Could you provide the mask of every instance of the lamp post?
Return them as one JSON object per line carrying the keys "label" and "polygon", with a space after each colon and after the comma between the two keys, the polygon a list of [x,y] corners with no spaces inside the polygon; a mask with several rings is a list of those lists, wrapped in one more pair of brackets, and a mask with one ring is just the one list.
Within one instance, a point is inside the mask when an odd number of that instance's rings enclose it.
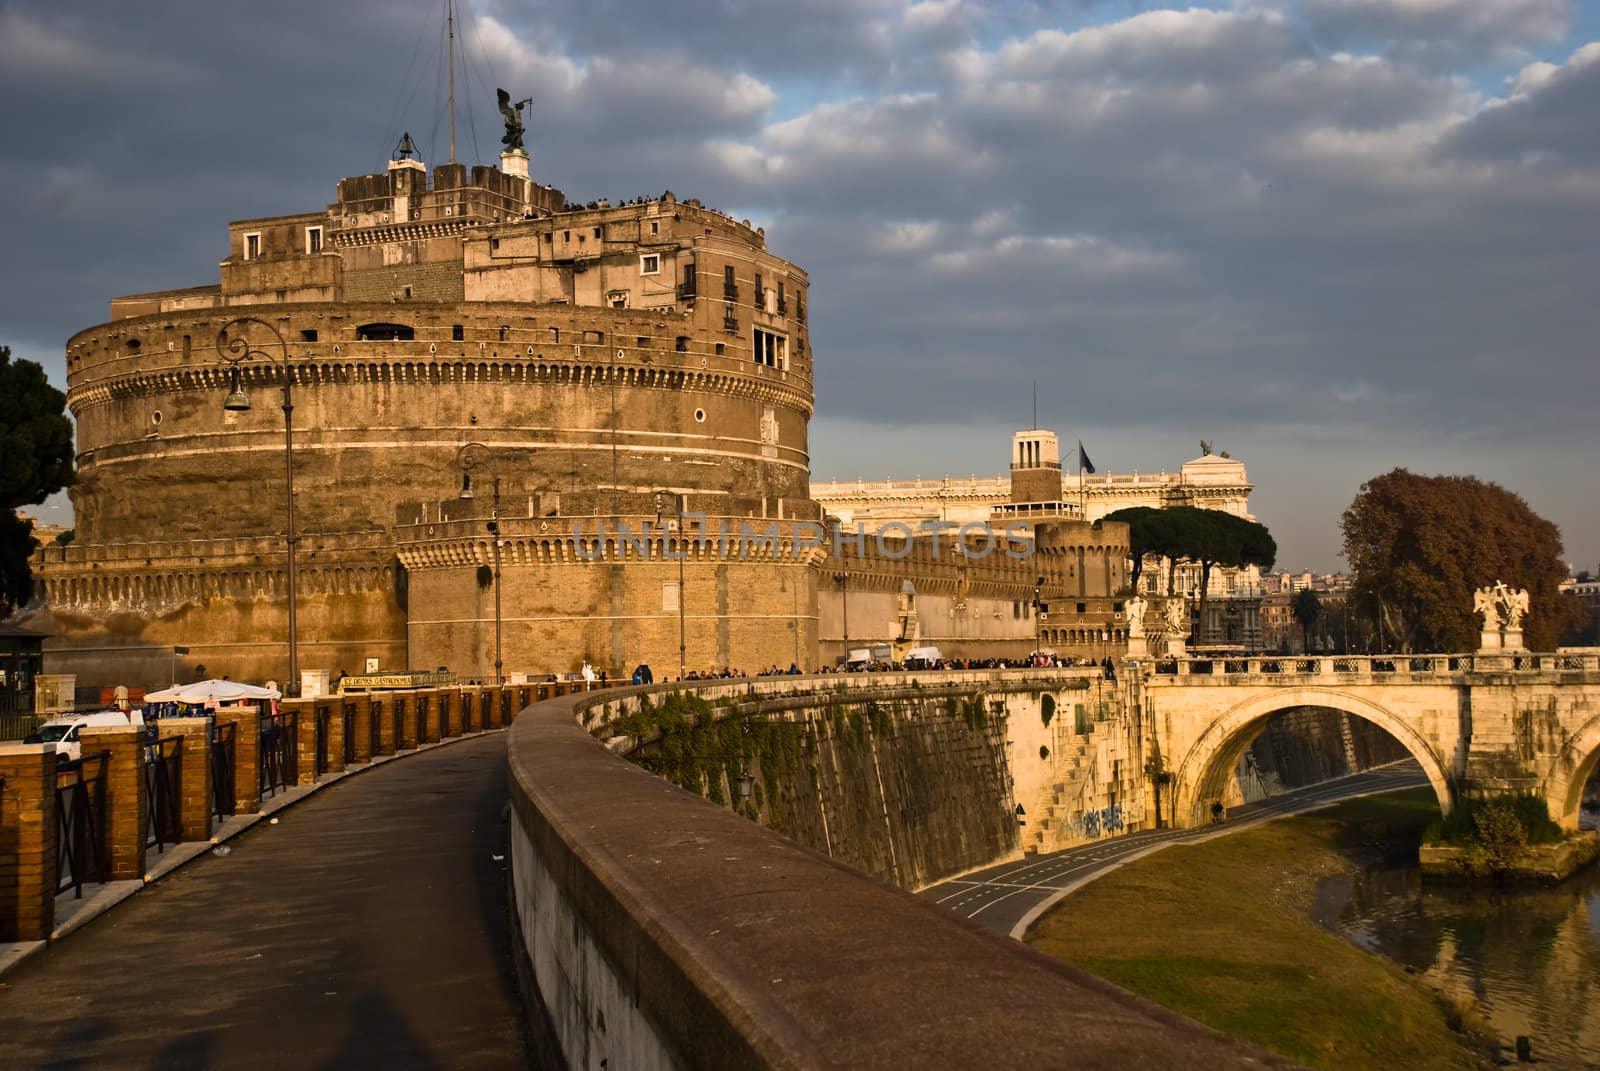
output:
{"label": "lamp post", "polygon": [[[289,678],[284,690],[286,695],[298,695],[300,688],[297,646],[297,606],[296,551],[298,536],[295,528],[292,417],[292,376],[289,368],[287,346],[280,332],[268,322],[252,317],[240,317],[227,322],[218,332],[215,349],[228,367],[230,389],[222,407],[228,412],[248,412],[251,406],[243,387],[242,364],[258,357],[267,361],[281,374],[282,404],[285,438],[287,582],[288,606],[288,644]],[[281,357],[274,357],[270,351],[252,347],[244,332],[230,340],[227,332],[236,326],[243,327],[258,326],[266,330],[277,344]]]}
{"label": "lamp post", "polygon": [[[487,528],[493,539],[492,553],[493,565],[492,580],[494,595],[495,657],[494,666],[496,687],[503,683],[502,639],[504,634],[501,604],[501,560],[499,519],[500,501],[500,478],[495,474],[492,478],[492,509]],[[468,502],[474,498],[471,486],[471,469],[489,460],[490,449],[482,443],[473,442],[464,445],[458,450],[456,461],[462,472],[462,487],[459,498]]]}
{"label": "lamp post", "polygon": [[[682,516],[682,503],[680,497],[674,492],[660,490],[655,493],[656,517],[657,528],[662,529],[665,504],[670,497],[674,511],[672,515],[678,518],[677,530],[679,539],[678,558],[678,593],[680,670],[678,680],[683,680],[686,675],[686,636],[684,562],[686,554],[683,537]],[[665,537],[663,533],[663,546],[665,549]]]}
{"label": "lamp post", "polygon": [[848,573],[841,572],[833,574],[833,578],[838,585],[841,592],[843,637],[842,643],[844,652],[844,664],[847,669],[849,664],[848,609]]}

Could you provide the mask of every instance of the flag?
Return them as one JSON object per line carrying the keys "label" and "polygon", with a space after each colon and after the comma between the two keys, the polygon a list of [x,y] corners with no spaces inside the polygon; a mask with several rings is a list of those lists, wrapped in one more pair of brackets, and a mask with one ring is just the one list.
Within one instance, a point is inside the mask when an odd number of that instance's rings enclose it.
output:
{"label": "flag", "polygon": [[1085,450],[1081,440],[1078,441],[1078,466],[1081,471],[1093,474],[1096,470]]}

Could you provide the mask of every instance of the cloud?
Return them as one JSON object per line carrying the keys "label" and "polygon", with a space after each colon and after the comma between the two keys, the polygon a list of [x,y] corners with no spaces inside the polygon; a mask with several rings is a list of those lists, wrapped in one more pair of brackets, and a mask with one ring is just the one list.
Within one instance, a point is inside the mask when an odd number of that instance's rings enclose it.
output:
{"label": "cloud", "polygon": [[[764,225],[769,247],[809,270],[818,409],[812,444],[819,473],[911,476],[904,458],[942,452],[939,467],[997,469],[1035,378],[1044,415],[1067,436],[1091,428],[1097,461],[1149,471],[1177,466],[1203,435],[1252,464],[1260,516],[1292,525],[1281,543],[1304,564],[1332,567],[1337,501],[1316,521],[1307,503],[1323,472],[1341,489],[1396,464],[1515,477],[1532,500],[1566,501],[1600,443],[1588,401],[1600,387],[1590,356],[1597,323],[1588,281],[1600,277],[1600,46],[1570,39],[1573,5],[1542,0],[1258,0],[1229,7],[1134,10],[1082,2],[978,3],[973,0],[808,0],[780,8],[744,0],[673,6],[626,0],[525,5],[486,0],[468,27],[457,146],[463,158],[493,159],[498,137],[493,86],[535,99],[528,140],[536,174],[579,200],[671,189]],[[84,0],[66,16],[38,1],[0,8],[0,89],[14,104],[0,181],[16,193],[0,220],[0,241],[29,259],[0,300],[0,336],[56,340],[102,319],[112,294],[214,281],[226,220],[324,205],[338,177],[380,169],[403,128],[438,162],[445,141],[436,14],[371,0],[203,5],[180,19]],[[1600,560],[1599,506],[1557,507],[1581,560]],[[166,76],[151,57],[184,56]]]}
{"label": "cloud", "polygon": [[1369,45],[1377,43],[1392,53],[1429,66],[1470,63],[1487,59],[1509,60],[1521,55],[1522,46],[1560,41],[1574,22],[1575,6],[1572,0],[1304,0],[1300,7],[1316,40],[1334,45]]}

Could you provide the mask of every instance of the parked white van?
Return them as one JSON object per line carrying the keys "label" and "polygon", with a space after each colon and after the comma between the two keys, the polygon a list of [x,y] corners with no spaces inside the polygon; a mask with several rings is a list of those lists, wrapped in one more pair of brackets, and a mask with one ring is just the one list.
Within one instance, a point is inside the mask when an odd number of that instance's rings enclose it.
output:
{"label": "parked white van", "polygon": [[63,715],[45,721],[24,739],[24,743],[53,743],[57,745],[57,757],[73,761],[81,756],[81,744],[78,731],[85,727],[143,725],[142,711],[138,710],[126,712],[115,709],[101,712]]}

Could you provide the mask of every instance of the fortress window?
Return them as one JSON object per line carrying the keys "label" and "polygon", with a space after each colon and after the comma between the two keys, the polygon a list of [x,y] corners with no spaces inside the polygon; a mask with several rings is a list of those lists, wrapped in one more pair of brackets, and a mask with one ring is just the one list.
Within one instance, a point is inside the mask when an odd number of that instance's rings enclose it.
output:
{"label": "fortress window", "polygon": [[645,349],[648,344],[648,339],[644,336],[636,336],[636,349]]}
{"label": "fortress window", "polygon": [[787,311],[787,305],[785,294],[784,284],[781,280],[777,283],[776,298],[776,313],[779,315],[786,315]]}
{"label": "fortress window", "polygon": [[659,274],[661,259],[659,254],[645,254],[640,256],[640,275],[650,275]]}
{"label": "fortress window", "polygon": [[757,327],[754,332],[754,359],[757,364],[778,369],[786,370],[788,366],[787,339],[783,336]]}
{"label": "fortress window", "polygon": [[602,236],[602,232],[601,227],[597,226],[593,228],[593,237],[599,240]]}
{"label": "fortress window", "polygon": [[677,336],[675,346],[676,352],[687,352],[689,347],[689,336]]}
{"label": "fortress window", "polygon": [[414,339],[414,329],[409,325],[379,322],[361,325],[356,328],[357,341],[410,341]]}
{"label": "fortress window", "polygon": [[302,342],[318,342],[318,333],[317,329],[302,329],[300,333]]}
{"label": "fortress window", "polygon": [[607,295],[607,302],[612,308],[624,309],[629,307],[629,292],[624,290],[619,291],[610,291]]}
{"label": "fortress window", "polygon": [[738,297],[733,265],[726,265],[724,268],[724,289],[725,297],[730,300],[734,300]]}
{"label": "fortress window", "polygon": [[544,235],[544,239],[547,244],[553,244],[553,232],[546,232]]}
{"label": "fortress window", "polygon": [[261,252],[261,236],[259,232],[244,234],[243,259],[248,260],[258,258]]}
{"label": "fortress window", "polygon": [[141,341],[136,338],[130,338],[125,341],[125,346],[128,352],[133,353],[137,353],[141,347]]}
{"label": "fortress window", "polygon": [[451,335],[452,341],[464,341],[464,326],[460,324],[452,324]]}
{"label": "fortress window", "polygon": [[602,344],[604,340],[601,332],[597,330],[585,330],[583,333],[583,343],[588,344],[596,345]]}
{"label": "fortress window", "polygon": [[508,341],[510,329],[508,325],[503,325],[499,328],[498,335],[499,341],[503,342]]}
{"label": "fortress window", "polygon": [[715,343],[714,353],[718,356],[723,356],[725,353],[725,344],[720,342]]}
{"label": "fortress window", "polygon": [[693,415],[696,422],[704,423],[706,418],[706,414],[704,410],[700,408],[696,408]]}
{"label": "fortress window", "polygon": [[553,344],[558,344],[560,340],[560,329],[557,327],[550,327],[549,330],[550,342]]}
{"label": "fortress window", "polygon": [[306,253],[311,254],[321,253],[323,246],[323,226],[307,226],[306,231]]}
{"label": "fortress window", "polygon": [[659,233],[659,226],[658,222],[652,221],[650,227],[651,225],[651,234],[655,235]]}
{"label": "fortress window", "polygon": [[500,241],[497,237],[490,240],[490,247],[491,253],[496,253],[499,251]]}
{"label": "fortress window", "polygon": [[762,273],[756,272],[754,278],[754,303],[759,307],[764,305],[764,282]]}

